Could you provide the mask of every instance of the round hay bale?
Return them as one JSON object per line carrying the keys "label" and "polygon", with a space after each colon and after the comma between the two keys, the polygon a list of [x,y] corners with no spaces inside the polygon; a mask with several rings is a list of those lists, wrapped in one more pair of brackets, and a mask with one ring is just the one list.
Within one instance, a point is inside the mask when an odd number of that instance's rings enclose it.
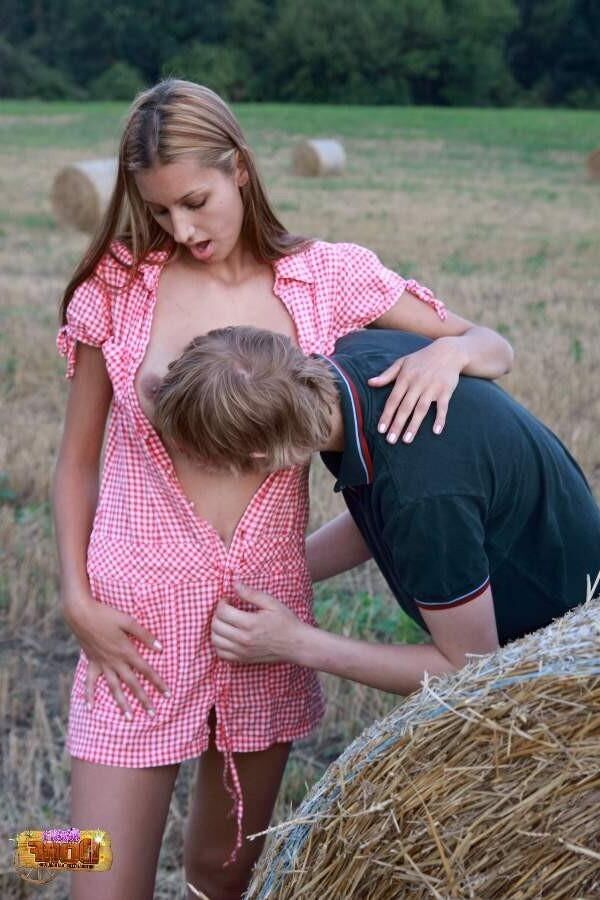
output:
{"label": "round hay bale", "polygon": [[53,213],[59,223],[72,226],[82,231],[90,233],[95,231],[108,204],[116,180],[117,166],[116,158],[76,162],[60,170],[54,179],[51,195]]}
{"label": "round hay bale", "polygon": [[591,589],[586,603],[544,629],[484,657],[473,657],[464,669],[451,676],[426,680],[423,687],[353,742],[311,790],[290,821],[269,829],[275,837],[255,873],[245,900],[325,897],[388,900],[399,898],[508,898],[515,900],[600,897],[600,829],[597,824],[600,801],[600,600],[591,600]]}
{"label": "round hay bale", "polygon": [[587,171],[590,178],[596,180],[600,180],[600,148],[597,148],[588,155],[586,162]]}
{"label": "round hay bale", "polygon": [[344,148],[339,141],[332,139],[314,139],[304,141],[296,146],[293,156],[293,173],[305,176],[323,176],[339,174],[343,171],[346,163],[346,156]]}

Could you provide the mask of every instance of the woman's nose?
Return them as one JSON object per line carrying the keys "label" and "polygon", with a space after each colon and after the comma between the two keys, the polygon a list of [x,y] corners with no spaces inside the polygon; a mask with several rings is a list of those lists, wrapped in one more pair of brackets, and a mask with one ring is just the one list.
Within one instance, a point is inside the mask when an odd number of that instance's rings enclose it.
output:
{"label": "woman's nose", "polygon": [[194,232],[194,227],[192,222],[182,213],[172,213],[171,218],[173,229],[173,237],[176,242],[181,243],[188,243],[193,236]]}

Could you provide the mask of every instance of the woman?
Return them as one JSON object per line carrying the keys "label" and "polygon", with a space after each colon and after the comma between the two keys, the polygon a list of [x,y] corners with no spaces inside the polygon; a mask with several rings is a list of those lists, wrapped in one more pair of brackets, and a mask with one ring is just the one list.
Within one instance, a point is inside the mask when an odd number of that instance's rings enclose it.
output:
{"label": "woman", "polygon": [[[185,836],[184,861],[188,880],[213,899],[240,897],[263,843],[243,841],[241,834],[261,831],[268,823],[292,741],[312,731],[323,713],[323,699],[315,675],[307,669],[285,663],[256,667],[233,667],[218,658],[210,644],[210,620],[220,597],[237,603],[232,581],[239,577],[284,599],[305,622],[312,623],[310,578],[304,556],[304,535],[308,513],[307,468],[300,464],[266,477],[253,473],[237,476],[200,467],[174,446],[166,447],[152,423],[153,396],[169,362],[179,355],[191,337],[222,325],[253,324],[285,333],[306,352],[331,353],[336,338],[368,323],[423,333],[440,341],[401,362],[395,397],[384,417],[392,443],[408,419],[413,434],[433,400],[437,403],[439,431],[460,370],[495,378],[509,369],[513,352],[501,337],[447,312],[428,290],[386,269],[372,252],[353,244],[332,244],[291,236],[273,214],[240,127],[224,102],[206,87],[170,79],[141,94],[134,102],[121,139],[116,187],[102,226],[66,290],[58,342],[72,380],[53,493],[61,576],[61,609],[82,648],[73,683],[67,745],[72,758],[72,825],[106,827],[112,838],[115,859],[110,873],[73,876],[72,898],[150,898],[153,892],[157,861],[174,782],[181,760],[198,757],[198,773]],[[99,495],[98,474],[105,424],[112,405]],[[237,821],[228,820],[233,797]]]}

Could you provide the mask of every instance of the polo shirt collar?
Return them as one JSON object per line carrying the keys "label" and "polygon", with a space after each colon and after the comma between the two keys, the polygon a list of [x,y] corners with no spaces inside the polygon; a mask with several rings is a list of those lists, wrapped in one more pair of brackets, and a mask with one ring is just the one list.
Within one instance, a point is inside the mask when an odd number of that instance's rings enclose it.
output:
{"label": "polo shirt collar", "polygon": [[278,277],[286,278],[301,281],[307,283],[314,283],[314,276],[305,260],[305,253],[301,252],[297,252],[280,258],[273,263]]}
{"label": "polo shirt collar", "polygon": [[373,463],[364,428],[364,415],[359,392],[346,367],[341,365],[337,359],[314,354],[315,357],[325,360],[331,367],[334,372],[339,393],[344,429],[344,449],[341,454],[333,451],[325,451],[321,454],[324,460],[341,456],[334,491],[338,492],[346,488],[368,484],[373,481]]}

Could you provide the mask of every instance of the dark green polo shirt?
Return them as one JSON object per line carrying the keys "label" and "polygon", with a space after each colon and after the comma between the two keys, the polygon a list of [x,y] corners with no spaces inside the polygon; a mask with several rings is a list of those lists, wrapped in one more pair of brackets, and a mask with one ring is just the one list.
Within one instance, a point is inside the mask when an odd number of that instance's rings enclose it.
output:
{"label": "dark green polo shirt", "polygon": [[337,480],[334,490],[341,490],[350,511],[400,606],[424,628],[421,609],[449,609],[473,600],[491,584],[500,644],[542,627],[586,599],[586,574],[593,582],[600,567],[600,511],[581,470],[557,436],[494,382],[462,375],[451,400],[445,428],[440,437],[431,432],[436,412],[432,407],[411,444],[389,444],[376,428],[391,386],[370,389],[367,379],[381,372],[397,358],[431,343],[426,339],[396,331],[374,329],[355,332],[340,339],[328,361],[336,375],[344,421],[345,445],[344,453],[323,452],[322,459]]}

